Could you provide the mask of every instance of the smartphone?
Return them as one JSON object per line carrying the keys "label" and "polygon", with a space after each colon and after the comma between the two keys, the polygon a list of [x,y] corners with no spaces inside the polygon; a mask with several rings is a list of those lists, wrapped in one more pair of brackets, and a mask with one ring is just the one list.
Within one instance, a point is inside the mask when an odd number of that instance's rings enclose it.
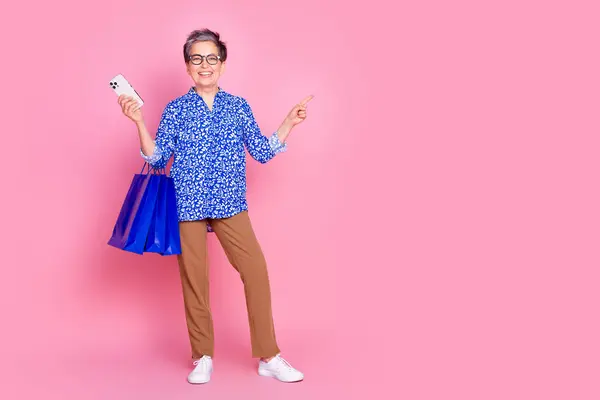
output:
{"label": "smartphone", "polygon": [[135,90],[122,74],[117,74],[114,78],[110,80],[110,85],[117,95],[119,96],[123,94],[130,96],[137,100],[141,108],[144,103],[141,97]]}

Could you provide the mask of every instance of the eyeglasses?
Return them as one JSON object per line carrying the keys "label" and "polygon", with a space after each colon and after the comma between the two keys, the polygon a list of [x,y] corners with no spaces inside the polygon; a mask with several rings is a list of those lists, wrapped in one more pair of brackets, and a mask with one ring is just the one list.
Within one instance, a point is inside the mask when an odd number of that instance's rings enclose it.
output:
{"label": "eyeglasses", "polygon": [[190,61],[195,65],[201,65],[204,59],[206,59],[207,63],[211,65],[216,65],[220,59],[220,56],[214,55],[215,54],[210,54],[205,56],[197,54],[195,54],[190,56]]}

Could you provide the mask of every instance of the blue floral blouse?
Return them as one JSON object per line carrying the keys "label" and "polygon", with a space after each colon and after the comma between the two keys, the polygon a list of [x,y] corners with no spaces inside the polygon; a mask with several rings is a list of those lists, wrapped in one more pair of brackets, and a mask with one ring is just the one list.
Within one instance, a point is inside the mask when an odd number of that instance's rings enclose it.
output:
{"label": "blue floral blouse", "polygon": [[154,153],[149,156],[141,152],[142,158],[155,168],[165,168],[172,155],[174,158],[170,173],[175,185],[179,221],[226,218],[248,209],[246,198],[246,162],[245,149],[258,162],[265,163],[281,152],[286,151],[287,145],[280,142],[278,137],[274,132],[269,138],[262,134],[249,105],[244,98],[232,95],[220,89],[217,93],[211,110],[192,86],[188,93],[169,102],[163,112],[156,136]]}

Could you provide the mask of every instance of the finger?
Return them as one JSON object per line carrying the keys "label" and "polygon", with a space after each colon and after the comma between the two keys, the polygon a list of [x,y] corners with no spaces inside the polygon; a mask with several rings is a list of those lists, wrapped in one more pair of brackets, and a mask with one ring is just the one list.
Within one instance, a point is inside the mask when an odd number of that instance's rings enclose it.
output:
{"label": "finger", "polygon": [[127,114],[128,114],[132,113],[134,108],[137,105],[133,102],[129,102],[129,103],[126,108],[126,110]]}
{"label": "finger", "polygon": [[300,105],[305,106],[306,106],[308,102],[312,100],[314,97],[313,95],[309,95],[300,102]]}
{"label": "finger", "polygon": [[136,100],[132,98],[131,99],[127,101],[126,105],[128,106],[126,107],[131,107],[136,105],[137,104],[138,104]]}
{"label": "finger", "polygon": [[132,105],[129,112],[131,113],[129,114],[132,114],[136,112],[140,108],[138,103],[137,102],[133,104]]}
{"label": "finger", "polygon": [[132,101],[126,98],[124,98],[120,103],[123,109],[125,109],[131,102]]}
{"label": "finger", "polygon": [[118,99],[119,104],[122,104],[130,100],[131,98],[131,97],[124,94],[123,94],[119,96]]}
{"label": "finger", "polygon": [[314,98],[314,97],[315,96],[312,95],[308,96],[302,100],[299,104],[300,105],[305,106],[308,102]]}
{"label": "finger", "polygon": [[306,107],[302,105],[298,104],[300,105],[295,106],[293,111],[296,115],[301,112],[306,112]]}

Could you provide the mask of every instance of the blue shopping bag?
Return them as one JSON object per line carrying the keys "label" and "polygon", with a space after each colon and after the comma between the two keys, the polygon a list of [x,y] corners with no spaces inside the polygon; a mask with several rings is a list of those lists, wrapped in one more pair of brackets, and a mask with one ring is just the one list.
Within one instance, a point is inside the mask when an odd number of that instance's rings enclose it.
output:
{"label": "blue shopping bag", "polygon": [[165,248],[161,255],[176,255],[181,254],[181,249],[179,225],[177,209],[175,188],[173,180],[171,177],[165,176],[166,208],[166,220],[165,243]]}
{"label": "blue shopping bag", "polygon": [[167,210],[167,176],[159,170],[158,179],[158,189],[156,203],[148,232],[144,249],[144,252],[149,252],[162,254],[166,249],[166,234],[167,218],[166,214]]}
{"label": "blue shopping bag", "polygon": [[146,162],[140,173],[135,175],[129,189],[114,227],[112,235],[107,244],[120,249],[138,254],[143,254],[149,229],[151,224],[159,188],[160,175],[151,172],[151,168],[148,164],[148,171],[144,175],[144,170],[147,164]]}

